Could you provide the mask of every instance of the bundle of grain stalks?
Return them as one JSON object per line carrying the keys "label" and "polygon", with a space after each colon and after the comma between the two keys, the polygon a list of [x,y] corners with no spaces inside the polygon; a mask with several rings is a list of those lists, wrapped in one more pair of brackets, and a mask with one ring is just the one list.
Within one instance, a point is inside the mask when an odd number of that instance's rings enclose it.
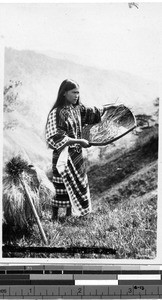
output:
{"label": "bundle of grain stalks", "polygon": [[29,202],[29,197],[33,203],[39,217],[43,216],[42,215],[42,211],[50,208],[51,201],[55,194],[55,190],[53,184],[49,180],[44,172],[38,168],[30,164],[20,156],[16,156],[6,163],[4,170],[3,183],[3,221],[8,224],[21,229],[31,226],[35,221],[35,219],[32,208]]}

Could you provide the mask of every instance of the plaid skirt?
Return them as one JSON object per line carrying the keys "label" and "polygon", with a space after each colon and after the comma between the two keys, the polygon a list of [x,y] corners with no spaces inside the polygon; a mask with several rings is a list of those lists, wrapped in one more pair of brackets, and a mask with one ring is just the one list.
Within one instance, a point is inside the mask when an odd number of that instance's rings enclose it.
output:
{"label": "plaid skirt", "polygon": [[56,194],[52,204],[57,207],[68,207],[72,206],[75,214],[75,209],[77,210],[79,215],[85,215],[91,211],[91,206],[88,181],[86,171],[86,165],[83,156],[81,147],[75,147],[73,146],[68,148],[68,158],[66,167],[64,171],[60,174],[57,169],[56,166],[59,156],[57,152],[53,150],[53,158],[52,162],[53,168],[53,183],[56,190]]}

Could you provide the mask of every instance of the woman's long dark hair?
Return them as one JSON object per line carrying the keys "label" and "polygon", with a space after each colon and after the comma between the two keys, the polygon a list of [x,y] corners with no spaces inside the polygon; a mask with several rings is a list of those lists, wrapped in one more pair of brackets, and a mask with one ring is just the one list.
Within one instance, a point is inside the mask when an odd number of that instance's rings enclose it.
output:
{"label": "woman's long dark hair", "polygon": [[[79,88],[79,87],[78,83],[72,80],[68,79],[64,80],[61,84],[59,89],[58,92],[57,98],[48,115],[46,125],[45,129],[46,127],[47,129],[47,124],[49,115],[52,111],[54,109],[58,107],[60,107],[60,108],[64,106],[66,102],[66,99],[64,95],[65,93],[66,92],[75,88]],[[79,103],[79,97],[76,104],[77,106]]]}
{"label": "woman's long dark hair", "polygon": [[[63,107],[65,105],[65,101],[66,101],[64,94],[66,94],[64,93],[75,88],[79,88],[78,82],[77,84],[76,82],[72,80],[67,79],[65,80],[61,83],[59,90],[58,91],[58,93],[57,98],[54,104],[49,113],[55,108],[59,107]],[[79,98],[78,100],[76,105],[79,104]]]}

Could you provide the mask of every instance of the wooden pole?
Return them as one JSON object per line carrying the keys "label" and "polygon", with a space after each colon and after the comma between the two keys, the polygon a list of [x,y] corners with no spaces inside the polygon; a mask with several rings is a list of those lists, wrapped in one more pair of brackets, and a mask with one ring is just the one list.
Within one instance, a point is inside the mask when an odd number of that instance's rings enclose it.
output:
{"label": "wooden pole", "polygon": [[20,178],[20,181],[22,185],[26,195],[28,201],[30,205],[35,218],[37,223],[42,237],[45,244],[49,244],[48,243],[45,233],[41,224],[40,219],[38,215],[34,205],[33,202],[33,201],[30,195],[26,185],[24,181]]}

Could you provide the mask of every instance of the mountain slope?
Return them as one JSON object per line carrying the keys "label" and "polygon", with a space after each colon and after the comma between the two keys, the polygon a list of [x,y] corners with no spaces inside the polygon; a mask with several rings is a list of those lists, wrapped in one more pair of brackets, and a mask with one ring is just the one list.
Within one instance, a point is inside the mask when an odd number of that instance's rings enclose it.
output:
{"label": "mountain slope", "polygon": [[80,83],[81,97],[82,102],[89,106],[94,105],[99,106],[103,104],[115,102],[120,103],[122,102],[131,107],[134,113],[147,113],[151,114],[153,110],[153,101],[158,95],[158,86],[154,83],[127,73],[108,70],[103,70],[79,64],[66,60],[52,58],[42,54],[27,50],[21,51],[15,50],[10,48],[6,48],[5,53],[5,86],[11,80],[20,80],[22,85],[18,92],[21,103],[21,107],[14,112],[7,113],[4,117],[4,123],[7,117],[18,125],[4,130],[4,146],[5,160],[15,153],[15,149],[22,148],[26,151],[27,155],[32,158],[33,162],[43,166],[51,163],[51,151],[46,148],[44,137],[44,131],[47,115],[56,98],[60,83],[66,78],[72,78]]}
{"label": "mountain slope", "polygon": [[132,107],[136,111],[138,110],[148,112],[152,107],[152,101],[158,94],[158,85],[154,82],[149,81],[131,74],[119,71],[105,70],[98,69],[93,67],[85,66],[71,62],[67,60],[51,58],[39,53],[32,51],[20,51],[9,48],[6,48],[5,55],[5,83],[11,79],[21,80],[23,83],[23,89],[29,88],[33,94],[32,99],[28,99],[29,102],[35,99],[39,108],[39,97],[36,98],[37,95],[47,95],[42,104],[52,104],[55,100],[60,83],[66,78],[72,78],[80,83],[81,91],[81,95],[84,102],[91,105],[116,101],[117,98],[119,102],[123,100],[125,104]]}

